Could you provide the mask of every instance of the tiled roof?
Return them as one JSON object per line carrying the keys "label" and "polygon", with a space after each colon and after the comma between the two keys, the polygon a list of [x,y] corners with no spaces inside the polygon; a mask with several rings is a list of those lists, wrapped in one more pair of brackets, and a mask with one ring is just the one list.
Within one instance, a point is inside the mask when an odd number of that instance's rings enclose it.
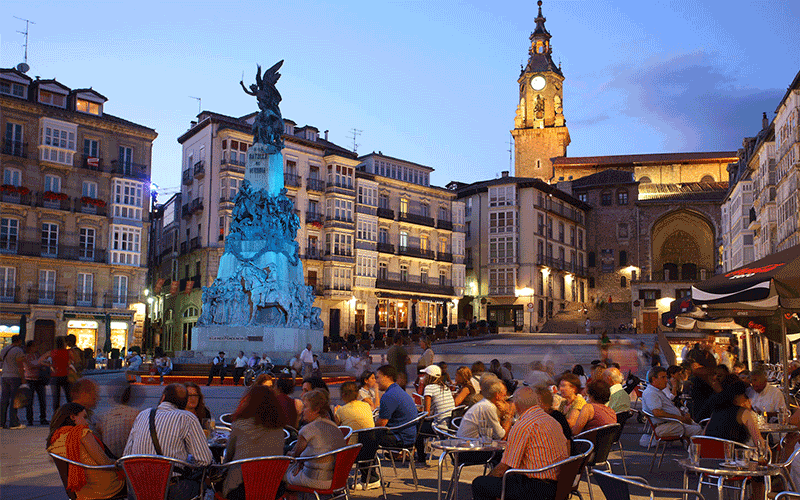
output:
{"label": "tiled roof", "polygon": [[554,166],[592,166],[609,165],[630,166],[641,164],[685,163],[715,161],[732,162],[738,159],[737,153],[729,151],[721,152],[694,152],[666,153],[623,155],[576,157],[557,157],[552,160]]}
{"label": "tiled roof", "polygon": [[573,188],[584,188],[594,186],[611,185],[631,183],[635,183],[633,172],[610,169],[609,170],[605,170],[574,180],[572,183]]}
{"label": "tiled roof", "polygon": [[692,182],[693,183],[669,184],[655,184],[649,183],[639,184],[639,202],[687,201],[711,201],[716,202],[721,201],[725,198],[728,188],[728,182],[714,182],[710,183]]}
{"label": "tiled roof", "polygon": [[490,186],[510,184],[516,184],[520,188],[532,187],[542,191],[583,210],[588,210],[592,207],[567,193],[559,189],[554,185],[549,184],[539,179],[508,176],[464,185],[460,183],[457,192],[457,198],[463,198],[479,192],[486,192]]}

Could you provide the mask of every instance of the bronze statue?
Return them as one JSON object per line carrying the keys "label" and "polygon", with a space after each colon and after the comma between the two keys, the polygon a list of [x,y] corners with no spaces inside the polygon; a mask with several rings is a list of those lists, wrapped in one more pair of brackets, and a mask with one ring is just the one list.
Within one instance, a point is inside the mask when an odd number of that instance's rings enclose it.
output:
{"label": "bronze statue", "polygon": [[283,147],[282,135],[284,126],[279,106],[282,97],[275,86],[281,75],[278,71],[283,63],[283,59],[262,74],[260,64],[258,67],[255,84],[251,84],[249,90],[242,81],[239,82],[246,94],[256,97],[260,111],[254,121],[253,126],[254,143],[259,143],[274,146],[279,152]]}

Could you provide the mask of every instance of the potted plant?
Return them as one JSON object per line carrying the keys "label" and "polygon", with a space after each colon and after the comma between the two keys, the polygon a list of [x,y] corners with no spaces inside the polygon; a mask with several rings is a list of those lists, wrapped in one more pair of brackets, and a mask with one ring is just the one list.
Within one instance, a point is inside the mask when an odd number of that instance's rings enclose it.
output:
{"label": "potted plant", "polygon": [[46,191],[43,195],[43,199],[47,201],[63,201],[69,198],[65,193],[59,193],[51,191]]}

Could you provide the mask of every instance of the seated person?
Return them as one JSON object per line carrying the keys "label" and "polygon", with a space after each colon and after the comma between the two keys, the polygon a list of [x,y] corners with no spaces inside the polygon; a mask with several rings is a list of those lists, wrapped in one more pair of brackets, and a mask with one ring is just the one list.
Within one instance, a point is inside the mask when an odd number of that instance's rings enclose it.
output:
{"label": "seated person", "polygon": [[449,412],[443,416],[437,417],[435,422],[429,419],[424,420],[418,434],[416,443],[417,453],[417,461],[422,462],[427,462],[427,455],[425,454],[424,435],[430,436],[434,434],[432,424],[438,424],[450,416],[455,405],[452,393],[446,384],[440,367],[436,365],[430,365],[424,369],[425,384],[424,395],[424,411],[429,416],[437,415],[445,412]]}
{"label": "seated person", "polygon": [[767,380],[767,375],[764,369],[760,367],[755,369],[751,373],[751,386],[748,390],[748,397],[752,403],[752,407],[755,411],[773,413],[787,413],[787,406],[783,394],[780,389],[771,384]]}
{"label": "seated person", "polygon": [[[327,419],[327,411],[329,407],[329,395],[327,391],[320,389],[313,389],[303,395],[302,399],[304,404],[302,416],[306,423],[299,431],[297,443],[289,455],[293,457],[310,457],[336,450],[346,446],[341,432],[333,421]],[[329,456],[324,458],[299,462],[288,470],[284,478],[287,484],[320,489],[330,488],[333,475],[335,456]]]}
{"label": "seated person", "polygon": [[[681,435],[681,429],[684,436],[689,437],[700,434],[702,430],[700,426],[692,421],[692,417],[678,409],[663,391],[668,382],[667,373],[665,369],[659,366],[651,369],[649,373],[649,383],[642,396],[642,407],[644,411],[654,416],[653,420],[656,435],[660,437],[665,436],[676,436]],[[663,420],[662,418],[670,418],[679,420],[680,422]]]}
{"label": "seated person", "polygon": [[[570,456],[570,442],[564,437],[559,424],[542,410],[534,388],[522,387],[515,392],[514,405],[519,418],[509,433],[508,442],[500,463],[486,476],[480,476],[474,479],[472,484],[473,500],[495,500],[501,496],[501,491],[503,474],[509,469],[538,469],[562,460]],[[555,497],[559,469],[555,468],[541,473],[529,474],[514,474],[507,479],[505,498],[509,500],[549,500]]]}
{"label": "seated person", "polygon": [[622,385],[624,378],[620,370],[615,367],[609,367],[603,373],[603,380],[610,386],[610,395],[608,405],[615,413],[626,412],[630,410],[630,395],[624,389]]}
{"label": "seated person", "polygon": [[[111,465],[116,462],[106,454],[105,447],[98,437],[89,429],[85,407],[77,403],[67,403],[58,408],[53,417],[47,442],[47,451],[74,461],[89,465]],[[78,500],[114,497],[125,488],[125,481],[119,472],[108,470],[91,470],[69,465],[67,489],[75,493]]]}
{"label": "seated person", "polygon": [[572,432],[564,414],[558,410],[553,408],[553,399],[554,394],[550,388],[544,385],[538,385],[533,387],[539,400],[539,406],[549,415],[560,424],[565,437],[570,441],[572,438]]}
{"label": "seated person", "polygon": [[566,417],[570,427],[574,427],[581,409],[587,404],[581,393],[582,386],[578,376],[570,372],[565,372],[560,378],[558,384],[560,396],[564,399],[564,405],[563,412]]}
{"label": "seated person", "polygon": [[616,413],[605,404],[609,402],[610,392],[609,384],[602,380],[597,379],[590,381],[587,387],[587,393],[589,397],[589,402],[580,411],[576,422],[571,429],[573,434],[578,434],[582,432],[600,427],[605,425],[617,423]]}
{"label": "seated person", "polygon": [[[372,410],[369,404],[363,401],[358,401],[358,387],[356,382],[349,381],[342,384],[340,390],[341,397],[344,404],[335,408],[334,412],[335,420],[338,425],[350,427],[353,431],[363,429],[374,427],[374,420],[372,414]],[[358,436],[353,434],[347,444],[356,444],[358,441]]]}
{"label": "seated person", "polygon": [[[398,374],[395,368],[390,365],[384,365],[377,369],[376,378],[378,387],[382,392],[376,426],[398,427],[413,420],[418,416],[417,407],[410,395],[395,382]],[[409,447],[416,442],[417,427],[411,426],[396,433],[392,432],[386,433],[381,442],[381,446],[390,448]]]}
{"label": "seated person", "polygon": [[[253,386],[244,396],[232,416],[232,428],[223,459],[223,463],[249,458],[282,455],[284,450],[284,433],[283,428],[287,423],[287,418],[273,391],[267,386]],[[224,496],[229,500],[245,500],[245,493],[241,469],[235,466],[229,470],[224,482],[223,489]]]}
{"label": "seated person", "polygon": [[755,414],[752,410],[751,402],[747,394],[747,385],[735,375],[729,375],[729,379],[725,384],[718,404],[714,409],[705,430],[705,435],[722,438],[751,446],[763,445],[766,443],[758,429],[758,425]]}
{"label": "seated person", "polygon": [[486,372],[481,377],[480,383],[483,399],[474,404],[465,414],[457,432],[457,437],[470,438],[480,438],[483,432],[492,435],[483,435],[492,439],[504,439],[511,428],[514,406],[506,401],[507,393],[506,385],[497,377],[493,374]]}
{"label": "seated person", "polygon": [[368,403],[373,410],[380,407],[380,395],[376,378],[375,373],[366,369],[361,375],[358,380],[360,387],[358,395],[358,400]]}

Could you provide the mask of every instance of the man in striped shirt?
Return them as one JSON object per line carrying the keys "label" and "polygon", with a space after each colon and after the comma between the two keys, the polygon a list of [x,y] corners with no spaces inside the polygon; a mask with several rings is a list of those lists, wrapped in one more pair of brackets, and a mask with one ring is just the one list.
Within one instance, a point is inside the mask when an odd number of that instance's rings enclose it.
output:
{"label": "man in striped shirt", "polygon": [[[212,462],[213,458],[200,423],[195,415],[185,410],[188,397],[187,388],[181,384],[168,384],[164,389],[160,403],[155,411],[155,433],[163,455],[187,462],[187,453],[193,457],[193,463],[199,466],[207,466]],[[151,408],[138,413],[124,450],[124,455],[142,454],[149,455],[158,455],[150,432],[149,423]],[[170,486],[169,498],[191,498],[199,493],[199,482],[183,479]]]}
{"label": "man in striped shirt", "polygon": [[[508,469],[538,469],[569,457],[570,451],[569,443],[561,431],[561,426],[538,406],[538,397],[531,387],[521,387],[514,395],[514,401],[519,418],[508,434],[507,446],[500,463],[488,475],[475,478],[472,484],[473,500],[494,500],[501,496],[502,476]],[[520,474],[511,475],[506,481],[506,498],[510,500],[524,499],[529,500],[550,500],[555,496],[558,468],[539,473],[526,475]]]}

